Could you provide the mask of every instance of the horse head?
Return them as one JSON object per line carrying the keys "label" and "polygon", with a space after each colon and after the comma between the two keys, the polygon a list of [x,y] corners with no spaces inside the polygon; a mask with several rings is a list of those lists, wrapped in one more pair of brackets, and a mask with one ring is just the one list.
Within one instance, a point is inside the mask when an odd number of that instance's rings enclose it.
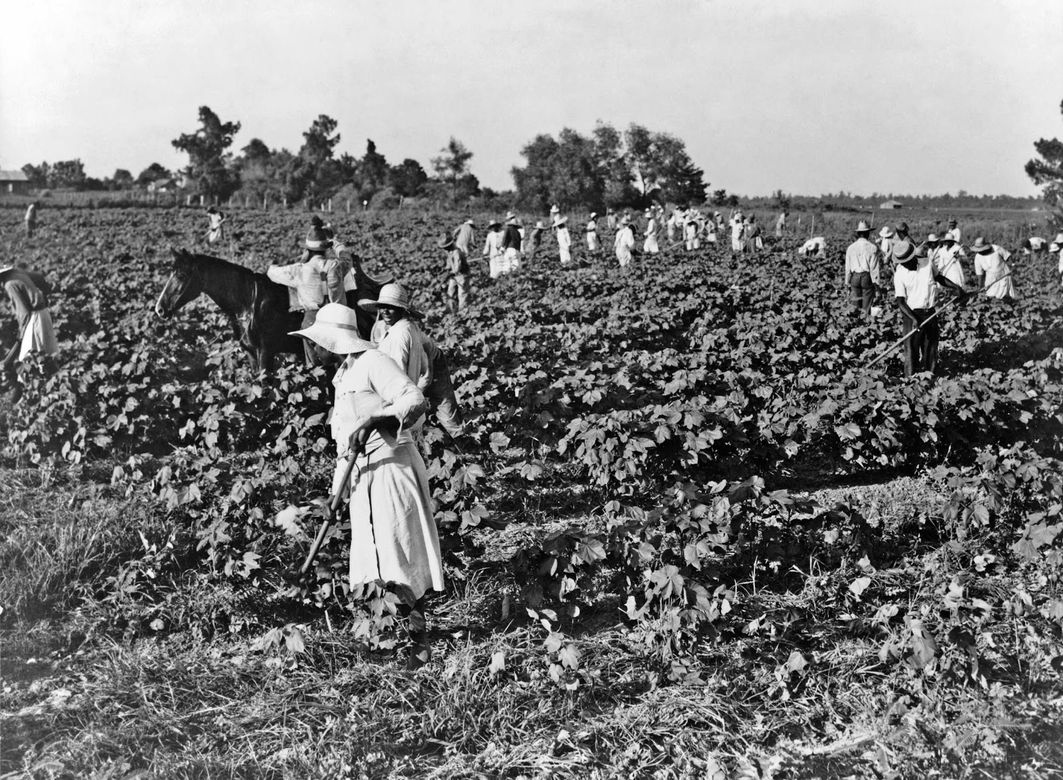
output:
{"label": "horse head", "polygon": [[155,313],[160,317],[165,319],[169,317],[184,305],[198,296],[202,291],[202,282],[192,255],[184,250],[170,249],[173,256],[173,270],[162,290],[155,306]]}

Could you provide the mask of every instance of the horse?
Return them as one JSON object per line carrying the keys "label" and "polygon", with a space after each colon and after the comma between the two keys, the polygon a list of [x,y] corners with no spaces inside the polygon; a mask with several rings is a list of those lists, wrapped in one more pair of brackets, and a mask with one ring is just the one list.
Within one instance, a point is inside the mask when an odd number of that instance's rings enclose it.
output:
{"label": "horse", "polygon": [[[288,334],[301,328],[302,316],[300,312],[289,310],[289,289],[271,280],[265,275],[215,257],[171,248],[174,269],[164,286],[155,305],[155,314],[166,320],[188,302],[205,293],[222,309],[239,344],[249,355],[255,370],[273,371],[274,357],[280,353],[303,354],[303,341]],[[355,260],[354,271],[358,289],[349,294],[348,304],[357,311],[360,335],[368,340],[374,321],[373,316],[359,308],[353,298],[359,295],[375,299],[383,282],[366,275]]]}

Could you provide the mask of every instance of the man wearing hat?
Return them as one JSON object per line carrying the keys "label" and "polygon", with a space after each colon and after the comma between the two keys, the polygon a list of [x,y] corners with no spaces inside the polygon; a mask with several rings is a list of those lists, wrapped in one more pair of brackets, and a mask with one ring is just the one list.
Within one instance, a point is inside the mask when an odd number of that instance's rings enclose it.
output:
{"label": "man wearing hat", "polygon": [[[315,214],[305,240],[303,256],[300,262],[282,266],[271,265],[267,270],[267,275],[271,280],[289,288],[291,310],[303,312],[302,328],[306,328],[313,323],[318,311],[325,302],[346,304],[345,268],[338,258],[326,258],[327,249],[332,245],[331,231]],[[321,362],[317,351],[311,341],[304,341],[304,358],[307,365],[317,365]]]}
{"label": "man wearing hat", "polygon": [[809,239],[797,250],[797,254],[804,257],[826,257],[826,244],[825,237],[821,236],[817,236]]}
{"label": "man wearing hat", "polygon": [[1045,238],[1031,236],[1023,241],[1021,247],[1023,254],[1029,256],[1039,256],[1045,252],[1049,245]]}
{"label": "man wearing hat", "polygon": [[474,224],[472,219],[467,219],[453,232],[455,246],[463,255],[467,262],[470,256],[471,248],[474,238]]}
{"label": "man wearing hat", "polygon": [[552,226],[558,246],[560,263],[566,265],[571,262],[571,238],[566,225],[568,217],[556,216],[553,221]]}
{"label": "man wearing hat", "polygon": [[456,244],[455,238],[450,236],[443,236],[437,245],[447,253],[446,265],[447,281],[445,296],[448,311],[453,313],[463,310],[466,306],[469,293],[469,268],[467,258],[467,254],[463,254]]}
{"label": "man wearing hat", "polygon": [[14,383],[16,372],[16,364],[35,352],[47,356],[55,353],[58,349],[47,297],[50,287],[41,273],[11,266],[0,268],[0,281],[9,299],[18,324],[19,337],[7,352],[3,360],[3,379],[8,383]]}
{"label": "man wearing hat", "polygon": [[512,212],[507,212],[505,220],[502,239],[503,261],[503,273],[508,273],[518,270],[520,265],[520,252],[523,239],[516,215]]}
{"label": "man wearing hat", "polygon": [[783,238],[786,226],[786,221],[788,214],[787,210],[783,209],[776,220],[774,234],[776,239],[781,239]]}
{"label": "man wearing hat", "polygon": [[372,339],[380,351],[392,358],[409,378],[423,390],[430,380],[430,371],[424,344],[424,336],[417,322],[421,314],[411,306],[409,296],[404,287],[398,283],[388,283],[382,287],[377,300],[363,299],[358,302],[359,308],[377,315],[379,319],[372,332]]}
{"label": "man wearing hat", "polygon": [[947,232],[952,234],[955,242],[959,243],[961,239],[961,232],[957,224],[957,220],[954,218],[949,218],[947,222]]}
{"label": "man wearing hat", "polygon": [[895,298],[904,318],[905,333],[910,335],[905,344],[904,359],[906,377],[922,371],[934,372],[937,360],[940,325],[938,319],[930,319],[934,314],[939,285],[955,292],[963,305],[969,297],[963,288],[935,271],[934,265],[929,258],[921,254],[910,241],[896,241],[892,248],[892,258],[896,265],[894,273],[894,286]]}
{"label": "man wearing hat", "polygon": [[874,301],[875,291],[880,284],[881,267],[877,248],[869,239],[870,228],[866,222],[861,220],[855,229],[856,240],[846,249],[845,264],[845,285],[850,289],[850,297],[854,313],[862,310],[864,317],[870,317],[871,308]]}
{"label": "man wearing hat", "polygon": [[36,201],[32,201],[27,207],[24,217],[25,231],[27,238],[31,238],[36,228],[37,216],[37,210],[38,206]]}
{"label": "man wearing hat", "polygon": [[647,220],[646,233],[643,246],[643,251],[647,254],[658,254],[660,250],[659,248],[658,235],[659,228],[656,213],[652,208],[645,211],[645,216]]}
{"label": "man wearing hat", "polygon": [[1011,270],[1005,261],[1011,256],[1001,246],[989,243],[982,236],[978,236],[970,248],[974,258],[974,270],[976,275],[978,288],[984,290],[986,297],[1013,302],[1017,299],[1016,289],[1013,282]]}
{"label": "man wearing hat", "polygon": [[490,279],[497,279],[503,272],[502,223],[493,219],[487,226],[487,233],[482,256],[488,258]]}
{"label": "man wearing hat", "polygon": [[585,238],[588,252],[593,255],[598,253],[601,248],[598,232],[597,221],[597,212],[591,212],[585,231]]}
{"label": "man wearing hat", "polygon": [[683,225],[685,244],[685,249],[690,252],[700,249],[701,220],[701,216],[697,209],[691,206],[687,210],[683,219]]}

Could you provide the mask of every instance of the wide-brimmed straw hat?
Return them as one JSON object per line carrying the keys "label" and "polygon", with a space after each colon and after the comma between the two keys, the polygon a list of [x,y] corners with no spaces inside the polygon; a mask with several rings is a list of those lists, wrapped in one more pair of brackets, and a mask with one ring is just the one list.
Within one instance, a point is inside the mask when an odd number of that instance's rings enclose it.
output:
{"label": "wide-brimmed straw hat", "polygon": [[598,216],[597,212],[591,212],[590,215],[590,219],[593,219],[597,217]]}
{"label": "wide-brimmed straw hat", "polygon": [[1063,245],[1063,232],[1060,232],[1052,242],[1058,245]]}
{"label": "wide-brimmed straw hat", "polygon": [[951,230],[945,232],[942,236],[940,240],[943,242],[949,242],[956,243],[958,240],[956,234]]}
{"label": "wide-brimmed straw hat", "polygon": [[437,244],[438,247],[446,249],[450,246],[453,246],[455,242],[455,238],[448,234],[446,234],[438,239]]}
{"label": "wide-brimmed straw hat", "polygon": [[983,236],[978,236],[970,247],[971,251],[978,254],[987,253],[993,250],[992,245],[986,242]]}
{"label": "wide-brimmed straw hat", "polygon": [[402,285],[397,283],[389,283],[382,286],[376,300],[362,299],[358,301],[358,306],[364,310],[372,312],[377,312],[380,306],[390,306],[402,309],[414,316],[420,316],[419,312],[411,306],[408,293]]}
{"label": "wide-brimmed straw hat", "polygon": [[534,227],[538,229],[543,229],[545,228],[544,224],[541,220],[536,222]]}
{"label": "wide-brimmed straw hat", "polygon": [[866,233],[870,232],[870,228],[866,221],[860,220],[856,226],[855,233]]}
{"label": "wide-brimmed straw hat", "polygon": [[553,222],[553,227],[559,227],[564,225],[567,221],[567,217],[564,216],[560,217],[556,217]]}
{"label": "wide-brimmed straw hat", "polygon": [[511,223],[516,222],[517,218],[516,214],[510,211],[511,212],[507,212],[504,219],[506,223]]}
{"label": "wide-brimmed straw hat", "polygon": [[489,229],[496,227],[501,227],[502,223],[497,220],[492,220],[488,222],[487,227]]}
{"label": "wide-brimmed straw hat", "polygon": [[898,263],[907,261],[916,256],[916,248],[912,243],[906,240],[901,240],[894,244],[892,250],[892,259]]}
{"label": "wide-brimmed straw hat", "polygon": [[929,233],[926,240],[929,243],[936,243],[942,239],[934,233]]}
{"label": "wide-brimmed straw hat", "polygon": [[882,227],[879,233],[880,238],[886,239],[891,238],[896,234],[893,228],[887,225]]}
{"label": "wide-brimmed straw hat", "polygon": [[293,331],[288,335],[301,336],[319,345],[330,352],[343,355],[363,352],[374,347],[372,343],[360,337],[357,322],[357,313],[352,309],[340,303],[328,303],[319,309],[314,323],[305,329]]}

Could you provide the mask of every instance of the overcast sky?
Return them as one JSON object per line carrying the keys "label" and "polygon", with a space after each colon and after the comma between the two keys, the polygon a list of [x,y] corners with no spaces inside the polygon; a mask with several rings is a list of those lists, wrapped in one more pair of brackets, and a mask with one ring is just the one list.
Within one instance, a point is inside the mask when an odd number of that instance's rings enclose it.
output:
{"label": "overcast sky", "polygon": [[743,194],[853,192],[1034,194],[1022,169],[1037,137],[1063,136],[1060,102],[1063,97],[1063,0],[974,1],[754,0],[439,2],[320,0],[165,0],[25,0],[6,4],[0,62],[0,168],[81,157],[90,176],[107,177],[121,166],[136,174],[154,160],[175,168],[187,162],[169,141],[196,128],[197,107],[208,104],[222,119],[242,122],[234,150],[258,136],[271,147],[297,149],[313,118],[324,112],[339,122],[340,150],[361,156],[370,137],[393,164],[411,156],[425,166],[453,134],[473,150],[472,170],[486,186],[511,189],[510,167],[523,162],[519,150],[538,133],[556,133],[567,126],[587,134],[599,118],[620,127],[635,122],[682,137],[712,186]]}

